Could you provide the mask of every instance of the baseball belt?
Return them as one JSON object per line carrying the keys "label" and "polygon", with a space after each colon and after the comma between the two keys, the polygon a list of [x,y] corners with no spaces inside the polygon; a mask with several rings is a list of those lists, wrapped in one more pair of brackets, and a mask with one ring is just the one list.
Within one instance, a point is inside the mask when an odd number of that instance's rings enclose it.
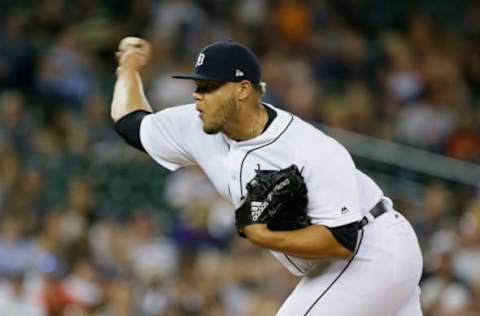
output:
{"label": "baseball belt", "polygon": [[383,199],[381,199],[369,212],[367,215],[365,215],[359,223],[359,229],[363,228],[363,227],[369,223],[374,221],[375,219],[388,211],[388,208],[386,207]]}

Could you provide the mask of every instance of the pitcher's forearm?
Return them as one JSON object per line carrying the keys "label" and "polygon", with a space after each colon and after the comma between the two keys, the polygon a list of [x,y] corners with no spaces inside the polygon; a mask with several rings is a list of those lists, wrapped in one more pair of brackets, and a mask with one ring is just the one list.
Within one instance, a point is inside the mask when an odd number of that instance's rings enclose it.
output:
{"label": "pitcher's forearm", "polygon": [[352,252],[347,249],[337,241],[331,233],[326,227],[319,225],[311,225],[301,229],[289,231],[270,231],[266,225],[259,224],[255,225],[245,226],[244,231],[247,237],[250,241],[258,246],[281,252],[301,258],[308,259],[325,259],[329,260],[334,259],[348,259],[352,256]]}
{"label": "pitcher's forearm", "polygon": [[111,117],[115,122],[127,114],[139,110],[143,110],[153,112],[153,111],[145,95],[141,78],[138,71],[125,67],[120,66],[117,70],[117,80],[115,85],[111,107]]}

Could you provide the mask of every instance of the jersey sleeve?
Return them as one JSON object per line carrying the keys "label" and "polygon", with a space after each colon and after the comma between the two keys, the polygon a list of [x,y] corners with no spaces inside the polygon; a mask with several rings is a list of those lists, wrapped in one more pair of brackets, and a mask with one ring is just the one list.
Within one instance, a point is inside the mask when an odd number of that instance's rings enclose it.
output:
{"label": "jersey sleeve", "polygon": [[307,184],[309,201],[308,208],[308,213],[313,224],[320,224],[329,227],[336,227],[348,224],[360,220],[362,216],[359,193],[358,183],[356,177],[356,168],[350,154],[339,144],[332,140],[326,142],[326,146],[323,146],[321,151],[311,151],[305,166],[304,175]]}
{"label": "jersey sleeve", "polygon": [[189,149],[188,142],[192,135],[189,135],[189,127],[188,123],[189,119],[188,106],[179,106],[177,107],[169,108],[156,113],[145,116],[140,127],[140,139],[143,146],[146,151],[155,161],[169,170],[173,171],[181,167],[196,164]]}

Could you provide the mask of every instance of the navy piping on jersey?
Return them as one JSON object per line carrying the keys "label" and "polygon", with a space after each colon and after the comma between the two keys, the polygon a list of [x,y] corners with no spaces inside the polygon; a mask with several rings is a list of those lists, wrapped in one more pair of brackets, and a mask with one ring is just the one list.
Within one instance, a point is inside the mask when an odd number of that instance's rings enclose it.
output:
{"label": "navy piping on jersey", "polygon": [[290,121],[282,132],[274,139],[270,142],[261,146],[257,147],[252,149],[247,152],[242,160],[240,168],[240,173],[239,177],[240,189],[241,197],[242,201],[244,199],[243,190],[242,171],[244,163],[244,162],[249,154],[254,151],[265,147],[272,144],[280,138],[289,127],[293,121],[294,117],[292,115]]}
{"label": "navy piping on jersey", "polygon": [[333,281],[321,294],[313,303],[307,310],[304,316],[307,316],[311,311],[316,304],[328,291],[344,273],[351,264],[353,261],[359,250],[362,243],[363,238],[364,234],[364,230],[362,229],[361,228],[361,233],[362,233],[359,241],[358,246],[352,257],[345,266],[340,273]]}
{"label": "navy piping on jersey", "polygon": [[291,259],[288,255],[284,254],[285,258],[301,273],[304,274],[305,272],[300,269]]}

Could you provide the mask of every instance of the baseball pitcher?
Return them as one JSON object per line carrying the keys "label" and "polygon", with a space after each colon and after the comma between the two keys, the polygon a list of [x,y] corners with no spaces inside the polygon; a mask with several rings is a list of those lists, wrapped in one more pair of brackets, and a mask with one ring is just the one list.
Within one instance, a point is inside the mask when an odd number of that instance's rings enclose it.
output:
{"label": "baseball pitcher", "polygon": [[[293,274],[302,276],[301,281],[283,304],[277,314],[282,316],[303,315],[370,316],[412,316],[421,315],[418,284],[422,270],[422,257],[417,238],[409,222],[398,212],[372,179],[358,170],[346,149],[336,141],[296,116],[261,101],[266,86],[261,82],[261,70],[256,57],[248,47],[230,40],[215,42],[202,49],[195,62],[192,73],[175,75],[174,78],[194,80],[196,85],[192,104],[180,105],[154,113],[143,91],[140,70],[147,65],[151,54],[149,42],[139,38],[128,37],[119,42],[117,80],[114,88],[111,113],[117,132],[131,145],[145,152],[161,165],[170,170],[191,165],[199,165],[220,193],[231,201],[235,208],[236,228],[239,235],[256,245],[268,249]],[[319,273],[319,261],[328,262],[328,268]]]}

